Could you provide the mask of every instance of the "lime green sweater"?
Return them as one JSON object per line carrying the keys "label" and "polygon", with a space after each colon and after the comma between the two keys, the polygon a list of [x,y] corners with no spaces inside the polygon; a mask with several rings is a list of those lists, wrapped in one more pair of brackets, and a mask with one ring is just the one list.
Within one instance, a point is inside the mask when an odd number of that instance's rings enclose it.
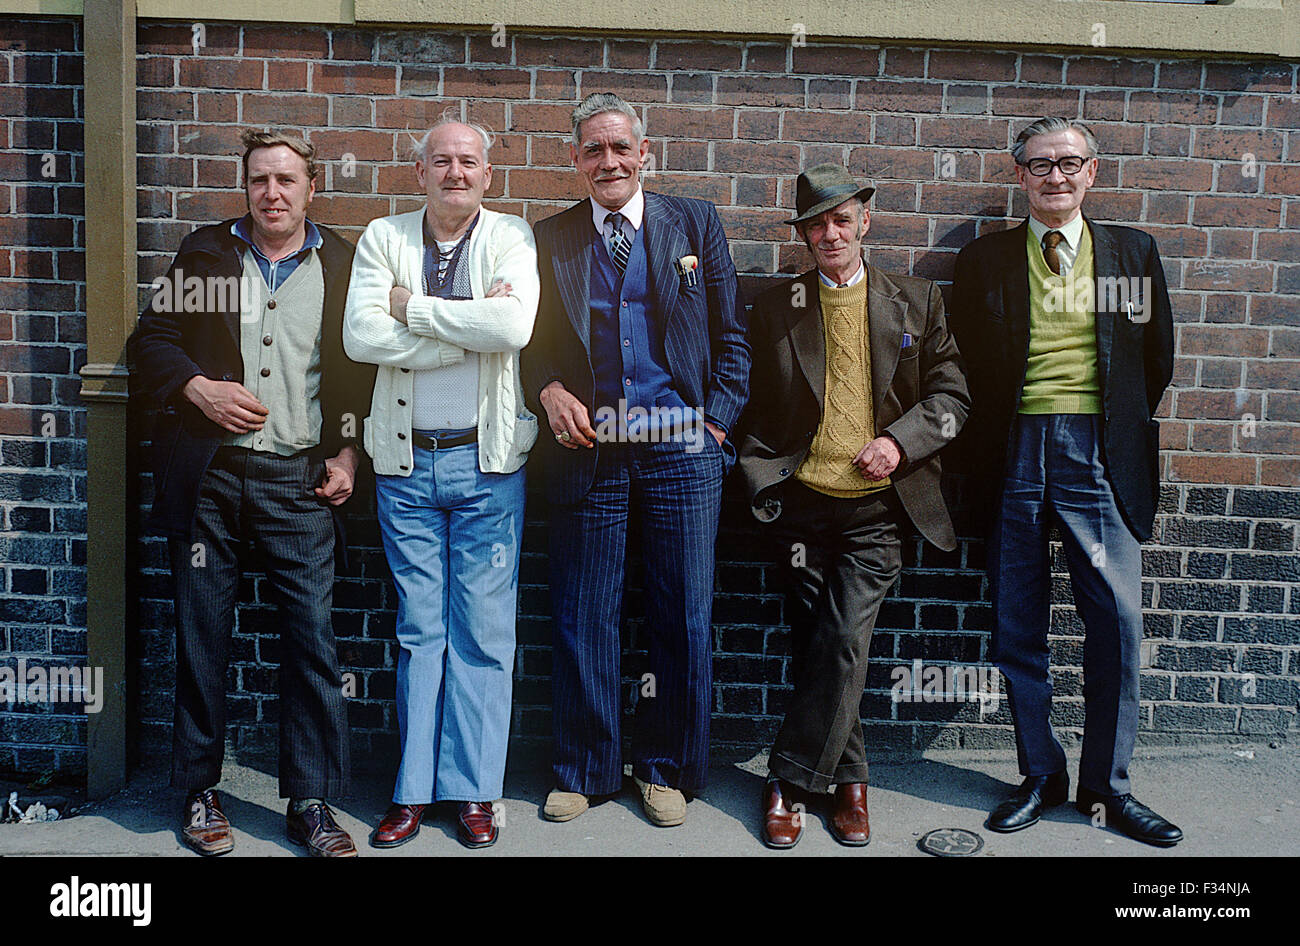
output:
{"label": "lime green sweater", "polygon": [[1089,230],[1084,226],[1075,263],[1066,277],[1053,274],[1044,259],[1041,247],[1032,232],[1028,232],[1026,248],[1029,266],[1030,326],[1029,352],[1019,412],[1023,414],[1096,414],[1101,410],[1096,349],[1093,246]]}

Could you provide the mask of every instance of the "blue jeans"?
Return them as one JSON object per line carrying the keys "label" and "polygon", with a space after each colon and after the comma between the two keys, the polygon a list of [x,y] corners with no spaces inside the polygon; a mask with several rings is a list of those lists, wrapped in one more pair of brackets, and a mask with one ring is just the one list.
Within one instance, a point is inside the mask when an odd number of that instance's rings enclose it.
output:
{"label": "blue jeans", "polygon": [[[398,658],[396,698],[402,754],[393,799],[396,804],[424,804],[437,801],[493,801],[501,797],[511,710],[517,586],[525,502],[525,470],[509,474],[483,474],[478,467],[478,443],[434,450],[414,448],[414,469],[409,477],[377,475],[378,512],[385,551],[399,594],[396,635],[401,648]],[[432,436],[457,432],[421,431]]]}
{"label": "blue jeans", "polygon": [[1019,415],[1013,428],[1011,449],[999,512],[994,524],[987,554],[994,618],[992,656],[1004,677],[1016,732],[1020,774],[1041,776],[1066,769],[1066,758],[1050,724],[1052,689],[1049,665],[1050,575],[1049,534],[1053,522],[1059,526],[1076,607],[1085,627],[1083,650],[1085,729],[1078,785],[1103,794],[1129,793],[1128,769],[1137,731],[1139,704],[1139,647],[1142,635],[1141,555],[1138,541],[1121,518],[1100,452],[1100,418],[1094,415]]}

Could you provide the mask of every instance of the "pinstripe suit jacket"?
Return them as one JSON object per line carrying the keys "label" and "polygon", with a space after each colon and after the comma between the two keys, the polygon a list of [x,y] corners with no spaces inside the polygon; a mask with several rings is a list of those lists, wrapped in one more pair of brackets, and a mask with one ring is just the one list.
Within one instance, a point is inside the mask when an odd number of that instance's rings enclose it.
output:
{"label": "pinstripe suit jacket", "polygon": [[[713,205],[704,201],[645,192],[644,230],[650,287],[674,388],[687,404],[700,410],[707,420],[731,431],[747,399],[750,351],[746,335],[746,318],[724,231]],[[595,385],[590,346],[590,274],[593,227],[589,201],[585,200],[535,225],[541,293],[533,339],[520,356],[526,399],[541,419],[547,417],[538,397],[545,386],[557,379],[591,411]],[[544,430],[535,450],[546,467],[547,491],[553,501],[564,504],[579,503],[591,486],[600,446],[581,450],[562,449]],[[699,258],[696,284],[690,287],[676,269],[676,261],[690,254]],[[729,437],[724,448],[734,457]]]}

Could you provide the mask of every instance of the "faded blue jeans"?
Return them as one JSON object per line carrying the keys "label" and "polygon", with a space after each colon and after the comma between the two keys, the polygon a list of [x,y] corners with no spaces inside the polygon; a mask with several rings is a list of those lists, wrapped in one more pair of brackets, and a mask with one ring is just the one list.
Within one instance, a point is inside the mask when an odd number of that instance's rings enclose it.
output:
{"label": "faded blue jeans", "polygon": [[[425,804],[437,801],[492,801],[501,798],[510,723],[518,573],[525,504],[525,470],[507,474],[483,474],[478,467],[478,443],[434,450],[414,447],[414,469],[409,477],[377,475],[378,513],[386,555],[399,595],[396,633],[401,649],[398,655],[396,697],[402,754],[392,801],[398,804]],[[419,431],[430,436],[449,436],[461,431]]]}

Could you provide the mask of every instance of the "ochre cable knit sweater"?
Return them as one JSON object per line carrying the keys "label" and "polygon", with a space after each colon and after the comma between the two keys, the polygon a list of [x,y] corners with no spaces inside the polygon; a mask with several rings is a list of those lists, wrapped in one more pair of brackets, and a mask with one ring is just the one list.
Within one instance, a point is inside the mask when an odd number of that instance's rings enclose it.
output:
{"label": "ochre cable knit sweater", "polygon": [[807,456],[796,472],[796,478],[809,487],[830,496],[845,498],[858,497],[889,486],[889,479],[870,481],[864,478],[852,461],[858,452],[875,437],[872,408],[871,359],[868,326],[867,279],[853,286],[834,289],[819,282],[819,296],[826,351],[825,387],[826,393],[822,419]]}

